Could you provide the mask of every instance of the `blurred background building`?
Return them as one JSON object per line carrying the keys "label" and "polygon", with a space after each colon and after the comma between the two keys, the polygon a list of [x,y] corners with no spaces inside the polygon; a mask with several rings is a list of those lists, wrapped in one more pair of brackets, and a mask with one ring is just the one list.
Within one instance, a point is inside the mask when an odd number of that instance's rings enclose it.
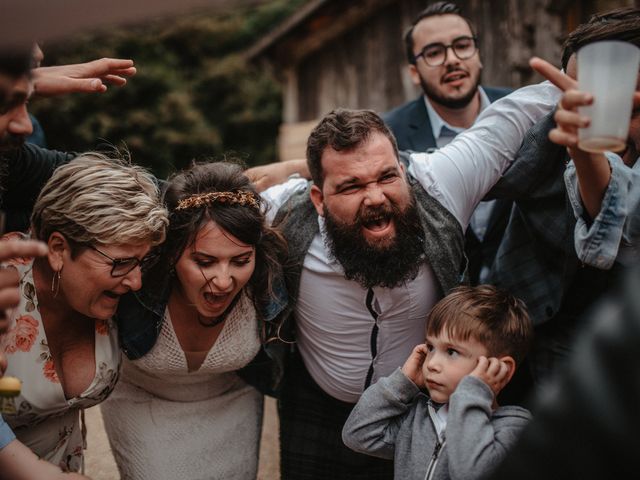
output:
{"label": "blurred background building", "polygon": [[[151,168],[161,178],[195,160],[237,157],[250,166],[282,159],[303,157],[307,134],[319,117],[335,107],[370,108],[383,112],[419,95],[408,78],[402,35],[414,16],[431,2],[415,0],[253,0],[231,1],[209,0],[161,1],[164,18],[157,21],[151,0],[115,0],[118,13],[113,20],[122,23],[130,7],[133,24],[106,27],[92,13],[91,8],[101,9],[106,17],[112,16],[110,5],[86,0],[84,10],[67,11],[77,28],[67,28],[69,34],[44,42],[45,65],[81,62],[104,56],[134,59],[139,72],[124,89],[112,88],[104,95],[78,95],[52,99],[36,99],[30,107],[41,122],[51,148],[78,151],[94,149],[104,144],[129,149],[133,161]],[[594,12],[632,4],[634,0],[458,0],[459,4],[478,29],[486,85],[517,87],[537,80],[526,63],[533,54],[558,62],[563,36]],[[196,13],[180,13],[187,5],[198,4]],[[36,8],[33,19],[47,16]],[[79,0],[61,0],[62,8]],[[144,16],[144,4],[150,14]]]}
{"label": "blurred background building", "polygon": [[[402,38],[406,28],[417,14],[431,2],[412,0],[313,0],[303,4],[285,20],[249,49],[247,55],[248,61],[261,63],[271,69],[283,86],[282,121],[279,135],[278,150],[280,159],[303,158],[306,137],[319,118],[335,107],[368,108],[383,112],[417,97],[420,92],[409,79]],[[558,64],[564,36],[593,13],[617,7],[633,5],[634,1],[604,0],[506,0],[502,1],[456,0],[465,15],[470,18],[479,33],[479,46],[484,67],[482,84],[493,86],[519,87],[537,80],[528,65],[529,57],[536,55]]]}

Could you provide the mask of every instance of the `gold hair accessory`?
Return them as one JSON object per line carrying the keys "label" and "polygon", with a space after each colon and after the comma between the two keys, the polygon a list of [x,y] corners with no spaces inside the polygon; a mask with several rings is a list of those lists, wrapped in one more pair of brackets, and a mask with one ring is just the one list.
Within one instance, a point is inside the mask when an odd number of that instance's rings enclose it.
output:
{"label": "gold hair accessory", "polygon": [[248,191],[241,191],[231,192],[228,191],[224,192],[212,192],[196,194],[179,201],[176,210],[185,210],[195,208],[199,208],[206,205],[207,206],[217,202],[223,203],[236,204],[242,206],[249,206],[258,210],[259,210],[259,203],[254,194]]}

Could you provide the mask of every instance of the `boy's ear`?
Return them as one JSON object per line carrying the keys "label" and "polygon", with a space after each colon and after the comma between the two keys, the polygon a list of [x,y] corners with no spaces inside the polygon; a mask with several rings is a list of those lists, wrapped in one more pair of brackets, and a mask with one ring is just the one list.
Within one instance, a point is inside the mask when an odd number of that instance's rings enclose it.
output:
{"label": "boy's ear", "polygon": [[509,356],[504,356],[499,358],[500,361],[505,363],[507,365],[508,369],[508,373],[506,378],[505,379],[504,385],[508,384],[513,376],[515,372],[516,368],[516,362],[513,357]]}

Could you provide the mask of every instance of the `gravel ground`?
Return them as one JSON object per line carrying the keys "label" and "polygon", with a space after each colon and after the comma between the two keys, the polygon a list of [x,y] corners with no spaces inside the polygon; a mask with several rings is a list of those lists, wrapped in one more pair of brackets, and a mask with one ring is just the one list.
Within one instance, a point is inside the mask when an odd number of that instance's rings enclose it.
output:
{"label": "gravel ground", "polygon": [[[85,411],[85,416],[88,433],[87,443],[88,447],[85,453],[85,473],[94,480],[117,480],[119,477],[116,465],[111,452],[104,428],[103,422],[99,407],[95,407]],[[276,404],[275,400],[269,397],[265,397],[265,410],[260,453],[258,480],[276,480],[280,479],[279,468],[278,427]]]}

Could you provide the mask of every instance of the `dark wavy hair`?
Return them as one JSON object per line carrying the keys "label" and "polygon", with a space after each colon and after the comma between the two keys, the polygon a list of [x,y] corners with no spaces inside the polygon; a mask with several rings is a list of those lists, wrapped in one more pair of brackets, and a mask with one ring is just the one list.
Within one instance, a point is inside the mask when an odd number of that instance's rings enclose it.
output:
{"label": "dark wavy hair", "polygon": [[350,151],[356,149],[367,142],[373,133],[382,133],[391,143],[397,158],[399,157],[396,139],[391,131],[378,114],[371,110],[357,110],[341,108],[337,108],[325,115],[308,136],[306,151],[307,163],[313,182],[322,189],[324,178],[324,173],[322,165],[322,157],[325,149],[330,148],[337,151]]}
{"label": "dark wavy hair", "polygon": [[414,45],[413,33],[416,25],[426,18],[442,15],[456,15],[463,19],[468,25],[471,32],[474,37],[477,36],[474,26],[470,19],[463,15],[460,7],[454,3],[447,1],[438,1],[430,5],[420,12],[414,19],[410,27],[405,31],[404,35],[405,53],[409,64],[416,64],[415,56],[413,51]]}
{"label": "dark wavy hair", "polygon": [[580,25],[568,35],[564,42],[561,63],[566,72],[567,65],[571,56],[584,46],[597,41],[611,40],[626,41],[636,46],[640,47],[640,9],[636,7],[625,7],[591,15],[589,21]]}
{"label": "dark wavy hair", "polygon": [[34,68],[33,45],[29,44],[27,45],[22,45],[11,49],[0,47],[0,74],[6,75],[12,78],[18,78],[26,75],[30,75],[31,69]]}
{"label": "dark wavy hair", "polygon": [[[254,246],[256,266],[253,274],[248,283],[248,293],[260,315],[274,296],[273,291],[274,280],[280,273],[286,257],[286,244],[281,234],[266,224],[265,217],[265,208],[258,193],[243,172],[241,165],[227,161],[212,163],[194,164],[189,168],[176,174],[169,179],[164,195],[164,201],[169,213],[169,226],[166,240],[156,252],[157,262],[146,276],[145,281],[153,288],[154,283],[169,275],[173,275],[175,265],[186,248],[193,243],[200,228],[209,221],[214,221],[218,226],[248,245]],[[210,192],[247,192],[256,198],[259,208],[224,202],[216,202],[201,207],[178,210],[176,208],[181,200],[196,194]]]}

